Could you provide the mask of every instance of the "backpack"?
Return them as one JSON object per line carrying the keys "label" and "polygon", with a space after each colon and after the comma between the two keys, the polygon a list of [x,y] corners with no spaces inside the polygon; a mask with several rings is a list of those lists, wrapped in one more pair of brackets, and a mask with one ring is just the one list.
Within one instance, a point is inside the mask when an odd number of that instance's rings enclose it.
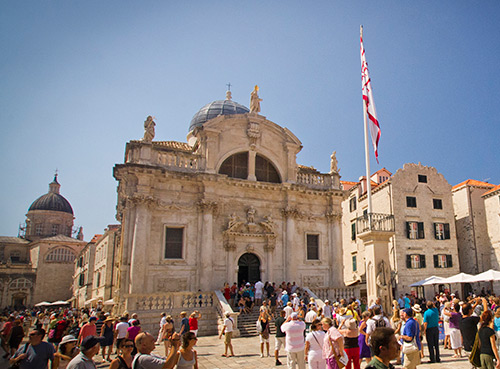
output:
{"label": "backpack", "polygon": [[381,317],[377,319],[374,318],[373,320],[375,321],[375,325],[377,328],[382,327],[386,327],[387,325],[387,324],[384,318],[382,317]]}

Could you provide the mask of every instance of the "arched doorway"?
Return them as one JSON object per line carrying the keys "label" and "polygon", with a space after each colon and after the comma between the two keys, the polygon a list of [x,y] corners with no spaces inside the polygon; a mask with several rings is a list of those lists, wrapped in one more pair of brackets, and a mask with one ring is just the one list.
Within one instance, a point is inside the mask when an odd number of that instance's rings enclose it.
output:
{"label": "arched doorway", "polygon": [[254,283],[260,280],[260,261],[256,255],[252,253],[245,253],[239,258],[238,263],[238,285],[241,285],[241,283],[246,282]]}

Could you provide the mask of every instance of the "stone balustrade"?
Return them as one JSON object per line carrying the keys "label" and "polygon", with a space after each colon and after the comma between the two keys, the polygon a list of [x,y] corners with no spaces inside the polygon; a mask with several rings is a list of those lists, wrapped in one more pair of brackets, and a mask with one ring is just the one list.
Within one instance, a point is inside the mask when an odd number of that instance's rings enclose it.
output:
{"label": "stone balustrade", "polygon": [[171,169],[177,169],[183,171],[197,171],[199,167],[199,160],[198,156],[192,154],[180,152],[169,152],[157,151],[157,157],[156,164],[159,164],[161,166],[165,166]]}
{"label": "stone balustrade", "polygon": [[297,174],[297,184],[301,184],[310,187],[314,188],[323,189],[333,188],[333,184],[332,177],[330,174],[303,172],[299,170]]}
{"label": "stone balustrade", "polygon": [[173,293],[155,294],[151,294],[140,296],[134,296],[132,306],[135,307],[135,311],[161,310],[184,309],[186,310],[204,308],[210,308],[214,306],[214,292],[171,292]]}
{"label": "stone balustrade", "polygon": [[394,232],[394,216],[390,214],[370,213],[360,217],[356,218],[356,233],[359,234],[371,231],[386,232]]}
{"label": "stone balustrade", "polygon": [[311,296],[321,300],[324,301],[327,299],[331,301],[338,301],[342,298],[348,299],[352,297],[360,297],[355,295],[356,290],[354,287],[332,288],[326,288],[328,287],[320,288],[312,287],[309,289],[312,293]]}

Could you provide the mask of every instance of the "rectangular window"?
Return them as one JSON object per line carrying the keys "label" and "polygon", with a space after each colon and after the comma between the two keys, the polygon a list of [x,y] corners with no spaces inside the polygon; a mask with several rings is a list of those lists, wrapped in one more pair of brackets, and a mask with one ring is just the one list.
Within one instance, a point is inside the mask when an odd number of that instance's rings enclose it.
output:
{"label": "rectangular window", "polygon": [[59,226],[57,224],[53,224],[52,226],[52,230],[51,235],[54,236],[58,234]]}
{"label": "rectangular window", "polygon": [[356,240],[356,225],[354,221],[351,225],[351,240]]}
{"label": "rectangular window", "polygon": [[423,183],[427,183],[427,176],[425,175],[418,175],[418,182]]}
{"label": "rectangular window", "polygon": [[442,204],[442,200],[440,199],[433,199],[433,208],[436,209],[443,209]]}
{"label": "rectangular window", "polygon": [[358,256],[354,255],[352,257],[352,271],[355,272],[357,271],[357,257]]}
{"label": "rectangular window", "polygon": [[450,268],[453,266],[452,259],[452,255],[442,254],[436,254],[438,255],[434,255],[434,267],[437,268]]}
{"label": "rectangular window", "polygon": [[307,234],[307,260],[319,260],[319,235],[309,234]]}
{"label": "rectangular window", "polygon": [[407,238],[410,239],[424,239],[425,237],[424,230],[424,226],[423,222],[406,222],[406,226]]}
{"label": "rectangular window", "polygon": [[79,287],[83,287],[85,283],[85,276],[82,272],[82,274],[80,274],[79,279]]}
{"label": "rectangular window", "polygon": [[421,254],[409,254],[411,255],[407,255],[407,261],[406,259],[408,269],[419,269],[426,268],[426,264],[425,255]]}
{"label": "rectangular window", "polygon": [[184,228],[176,228],[166,227],[165,230],[166,233],[165,238],[165,259],[182,259],[183,239]]}
{"label": "rectangular window", "polygon": [[35,227],[35,234],[38,235],[42,235],[43,229],[43,224],[36,224]]}
{"label": "rectangular window", "polygon": [[10,254],[10,261],[13,263],[20,263],[21,259],[21,255],[19,251],[12,251]]}
{"label": "rectangular window", "polygon": [[416,208],[417,206],[416,197],[412,197],[408,196],[406,198],[407,207],[411,207]]}
{"label": "rectangular window", "polygon": [[356,197],[354,197],[350,199],[349,204],[350,212],[352,212],[356,210]]}
{"label": "rectangular window", "polygon": [[450,228],[448,223],[434,223],[435,239],[440,240],[450,239]]}

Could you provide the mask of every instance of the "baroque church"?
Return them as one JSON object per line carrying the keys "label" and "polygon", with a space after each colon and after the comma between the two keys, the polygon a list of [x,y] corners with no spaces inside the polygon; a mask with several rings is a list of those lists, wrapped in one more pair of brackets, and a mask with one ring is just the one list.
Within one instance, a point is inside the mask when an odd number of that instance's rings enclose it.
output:
{"label": "baroque church", "polygon": [[49,191],[35,200],[30,206],[26,215],[26,224],[22,226],[18,237],[0,236],[0,308],[32,306],[43,301],[52,302],[70,299],[72,295],[71,288],[74,263],[77,254],[85,245],[81,227],[76,239],[72,238],[74,217],[73,210],[68,200],[60,194],[60,186],[56,174],[53,181],[49,185]]}
{"label": "baroque church", "polygon": [[114,297],[118,310],[133,309],[133,298],[174,291],[213,291],[221,288],[225,283],[266,281],[277,282],[288,281],[317,289],[344,286],[342,265],[341,204],[343,197],[335,152],[331,158],[331,172],[322,174],[314,168],[298,164],[296,158],[302,147],[300,140],[288,129],[260,115],[260,102],[257,85],[251,96],[250,109],[233,101],[229,90],[225,100],[214,101],[202,107],[194,116],[187,130],[187,142],[154,141],[155,122],[151,116],[145,121],[144,139],[126,143],[124,163],[115,165],[113,174],[118,183],[117,218],[122,224],[122,245],[118,259],[119,274],[117,293]]}

